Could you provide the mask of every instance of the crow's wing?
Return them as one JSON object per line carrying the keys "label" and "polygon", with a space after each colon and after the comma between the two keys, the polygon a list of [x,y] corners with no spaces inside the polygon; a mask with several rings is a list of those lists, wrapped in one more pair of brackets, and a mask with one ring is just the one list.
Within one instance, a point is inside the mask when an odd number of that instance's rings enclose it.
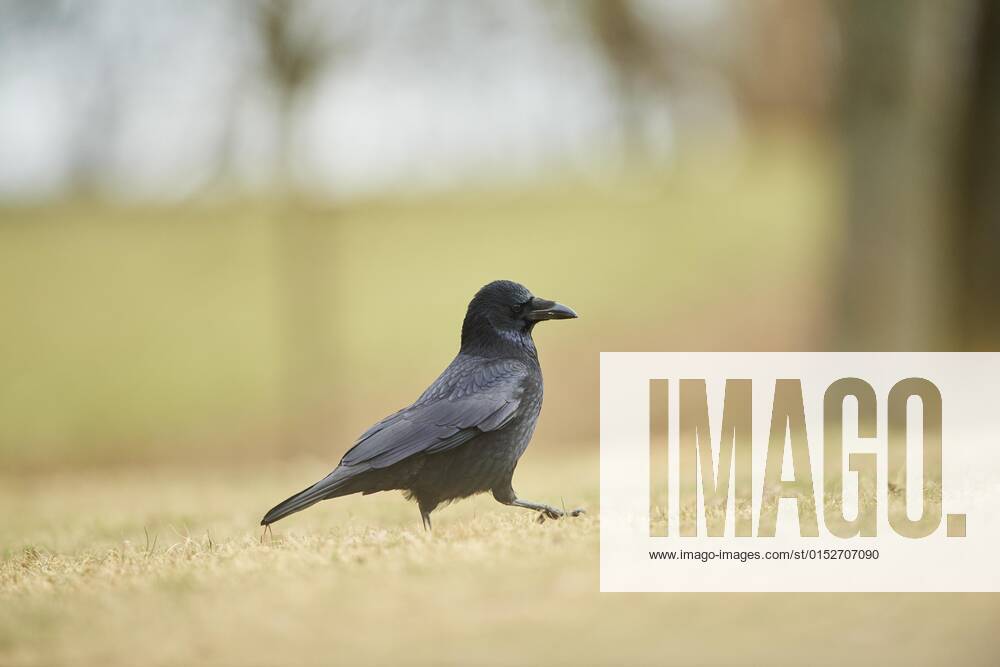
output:
{"label": "crow's wing", "polygon": [[382,420],[362,435],[341,461],[342,467],[366,464],[372,468],[385,468],[413,455],[443,452],[468,442],[480,434],[502,428],[516,415],[529,369],[524,363],[513,360],[486,361],[482,359],[458,357],[414,404]]}

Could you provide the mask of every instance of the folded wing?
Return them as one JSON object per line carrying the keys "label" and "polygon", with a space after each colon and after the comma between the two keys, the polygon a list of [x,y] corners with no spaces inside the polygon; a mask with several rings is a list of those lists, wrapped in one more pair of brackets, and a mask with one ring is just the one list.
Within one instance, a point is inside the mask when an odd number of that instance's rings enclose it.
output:
{"label": "folded wing", "polygon": [[511,360],[486,362],[481,359],[464,359],[458,358],[414,404],[388,417],[369,429],[343,457],[340,465],[354,467],[362,464],[371,468],[385,468],[416,454],[431,454],[446,451],[468,442],[480,434],[502,428],[517,414],[528,369],[522,362]]}

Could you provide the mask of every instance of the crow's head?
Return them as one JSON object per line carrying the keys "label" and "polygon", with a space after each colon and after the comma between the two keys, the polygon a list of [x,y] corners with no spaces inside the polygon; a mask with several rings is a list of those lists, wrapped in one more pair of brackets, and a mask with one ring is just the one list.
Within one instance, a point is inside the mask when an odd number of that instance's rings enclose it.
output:
{"label": "crow's head", "polygon": [[535,324],[543,320],[576,318],[577,314],[570,308],[556,302],[533,296],[527,288],[513,281],[497,280],[486,285],[480,289],[469,304],[462,331],[462,348],[480,345],[501,344],[508,341],[519,342],[529,338]]}

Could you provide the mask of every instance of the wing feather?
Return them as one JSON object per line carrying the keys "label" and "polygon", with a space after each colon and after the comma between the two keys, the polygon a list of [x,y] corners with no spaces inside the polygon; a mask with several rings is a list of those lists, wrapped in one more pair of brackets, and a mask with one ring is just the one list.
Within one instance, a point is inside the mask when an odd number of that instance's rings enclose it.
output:
{"label": "wing feather", "polygon": [[343,457],[340,465],[349,466],[364,464],[372,468],[385,468],[416,454],[440,453],[467,443],[483,433],[501,429],[517,414],[525,380],[529,373],[527,366],[521,362],[512,360],[485,362],[481,359],[464,359],[459,357],[414,404],[386,418],[367,431]]}

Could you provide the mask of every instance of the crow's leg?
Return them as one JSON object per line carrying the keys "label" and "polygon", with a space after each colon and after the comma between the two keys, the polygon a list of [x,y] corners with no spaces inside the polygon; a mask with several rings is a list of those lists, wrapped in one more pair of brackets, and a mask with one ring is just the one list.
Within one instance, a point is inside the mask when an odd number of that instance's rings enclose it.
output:
{"label": "crow's leg", "polygon": [[[519,507],[536,511],[551,519],[557,519],[567,515],[564,511],[551,506],[519,499],[509,483],[503,487],[497,488],[492,490],[495,499],[504,505]],[[568,512],[569,516],[575,517],[585,513],[583,509],[576,509]]]}
{"label": "crow's leg", "polygon": [[432,511],[436,508],[437,504],[418,499],[418,505],[425,531],[430,531],[432,527],[430,515]]}

